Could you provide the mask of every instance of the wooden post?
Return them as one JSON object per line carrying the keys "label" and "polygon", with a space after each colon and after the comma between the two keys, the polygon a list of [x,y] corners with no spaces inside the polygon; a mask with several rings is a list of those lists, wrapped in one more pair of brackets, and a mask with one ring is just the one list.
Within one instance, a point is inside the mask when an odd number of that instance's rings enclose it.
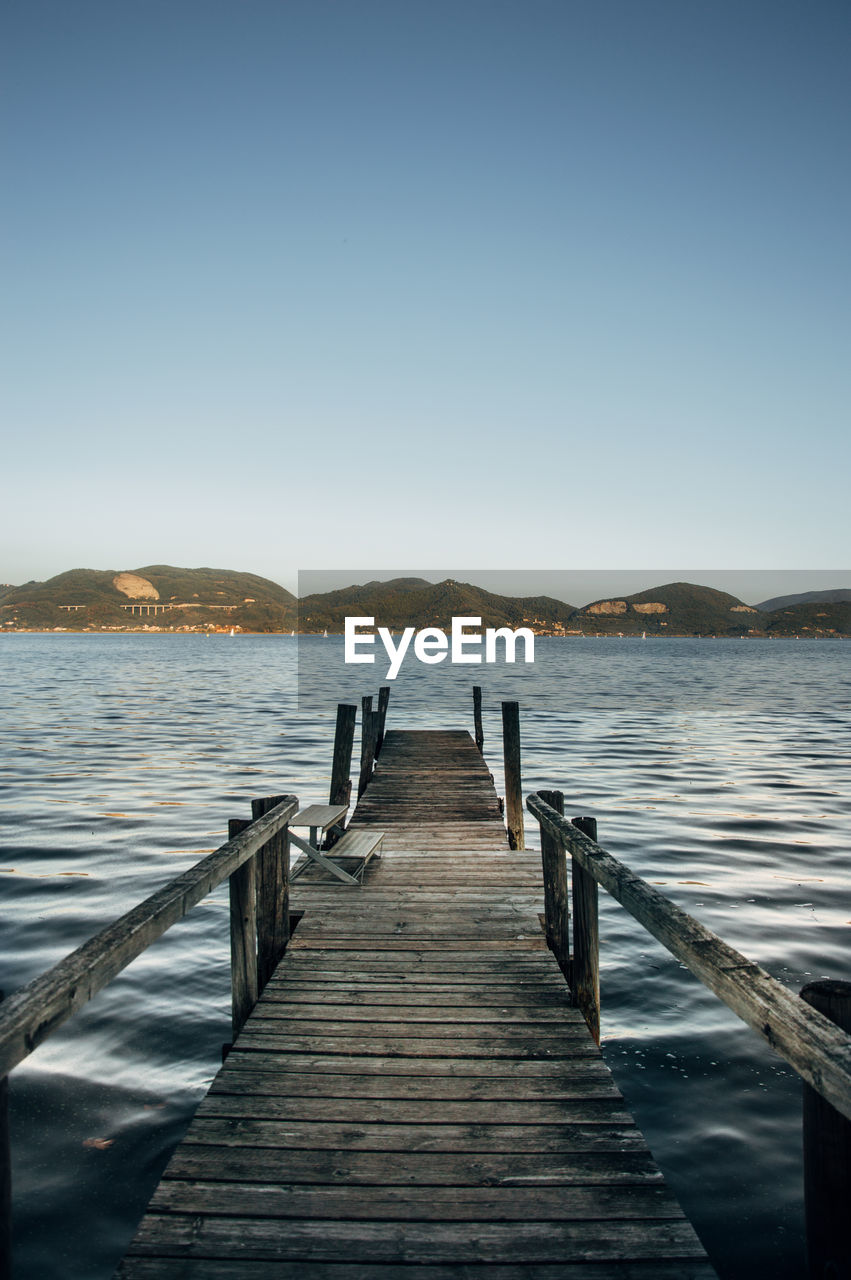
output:
{"label": "wooden post", "polygon": [[385,734],[385,730],[386,718],[390,694],[390,686],[382,686],[379,691],[378,702],[376,742],[375,747],[375,760],[379,757]]}
{"label": "wooden post", "polygon": [[371,778],[375,754],[375,738],[377,727],[378,713],[372,713],[372,696],[364,696],[362,701],[361,764],[357,795],[359,799],[367,787]]}
{"label": "wooden post", "polygon": [[482,707],[482,690],[480,686],[473,686],[474,725],[475,743],[481,754],[483,754],[483,744]]}
{"label": "wooden post", "polygon": [[[232,1040],[235,1041],[258,999],[256,903],[257,889],[256,858],[252,857],[229,877],[232,998]],[[231,819],[228,825],[228,839],[232,839],[251,824],[247,820]]]}
{"label": "wooden post", "polygon": [[[264,845],[256,855],[257,976],[258,994],[263,990],[283,954],[289,939],[289,845],[288,828],[284,828]],[[261,817],[283,800],[284,796],[273,796],[252,800],[252,815],[254,819]]]}
{"label": "wooden post", "polygon": [[[582,1012],[596,1043],[600,1044],[599,930],[598,917],[598,883],[576,860],[572,859],[573,936],[572,1001]],[[575,817],[572,824],[596,842],[597,836],[597,823],[594,817]]]}
{"label": "wooden post", "polygon": [[[541,826],[540,831],[545,909],[545,927],[547,942],[569,984],[571,983],[570,962],[569,917],[566,852],[560,840],[553,837]],[[563,815],[564,809],[564,797],[561,791],[538,791],[539,798]]]}
{"label": "wooden post", "polygon": [[525,850],[523,816],[519,714],[519,702],[503,701],[502,706],[503,737],[507,824],[510,849]]}
{"label": "wooden post", "polygon": [[357,709],[355,704],[338,704],[329,798],[329,805],[349,804],[351,793],[351,764]]}
{"label": "wooden post", "polygon": [[[357,711],[356,704],[338,704],[329,798],[329,804],[334,805],[344,804],[349,805],[351,798],[351,763]],[[340,837],[330,831],[326,837],[326,847],[330,848]]]}
{"label": "wooden post", "polygon": [[[848,1210],[851,1203],[851,1122],[826,1101],[815,1089],[805,1083],[803,1087],[803,1129],[805,1210],[810,1280],[847,1280],[851,1275],[851,1232],[848,1221]],[[800,993],[805,1001],[847,1032],[851,1032],[851,982],[821,980],[807,984]]]}
{"label": "wooden post", "polygon": [[[12,1185],[8,1096],[9,1076],[3,1076],[0,1080],[0,1275],[12,1276]],[[4,992],[0,991],[0,1003],[4,998]]]}

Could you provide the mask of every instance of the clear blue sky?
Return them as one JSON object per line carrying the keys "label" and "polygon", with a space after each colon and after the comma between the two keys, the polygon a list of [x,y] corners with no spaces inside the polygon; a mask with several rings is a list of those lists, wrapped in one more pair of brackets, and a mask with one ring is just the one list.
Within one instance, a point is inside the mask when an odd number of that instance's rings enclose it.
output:
{"label": "clear blue sky", "polygon": [[296,570],[349,564],[478,564],[483,568],[638,569],[672,562],[702,568],[818,569],[849,565],[851,4],[770,0],[334,0],[8,0],[0,20],[2,68],[3,473],[1,581],[42,578],[75,566],[124,569],[161,561],[252,570],[295,588]]}

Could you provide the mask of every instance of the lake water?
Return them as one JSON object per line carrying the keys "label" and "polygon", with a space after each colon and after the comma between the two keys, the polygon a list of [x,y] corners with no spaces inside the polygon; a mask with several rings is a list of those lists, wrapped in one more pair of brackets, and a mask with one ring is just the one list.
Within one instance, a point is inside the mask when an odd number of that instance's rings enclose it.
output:
{"label": "lake water", "polygon": [[[847,642],[670,640],[538,640],[534,667],[406,667],[391,691],[388,726],[472,728],[472,683],[484,686],[485,755],[502,794],[500,699],[520,700],[525,793],[546,786],[564,790],[567,812],[595,814],[602,844],[793,990],[815,977],[850,978],[851,674]],[[0,771],[2,934],[0,938],[0,988],[12,992],[225,839],[228,817],[248,816],[251,797],[290,791],[309,801],[327,799],[336,702],[378,692],[383,667],[342,667],[341,637],[66,635],[4,635],[0,641],[3,759]],[[206,900],[13,1073],[11,1093],[17,1280],[97,1280],[111,1276],[162,1169],[217,1067],[230,1030],[227,896],[224,888]],[[604,1054],[671,1185],[694,1222],[723,1280],[760,1276],[791,1280],[804,1275],[800,1148],[800,1082],[786,1066],[617,906],[601,894],[602,1020]],[[297,703],[297,651],[303,675]]]}

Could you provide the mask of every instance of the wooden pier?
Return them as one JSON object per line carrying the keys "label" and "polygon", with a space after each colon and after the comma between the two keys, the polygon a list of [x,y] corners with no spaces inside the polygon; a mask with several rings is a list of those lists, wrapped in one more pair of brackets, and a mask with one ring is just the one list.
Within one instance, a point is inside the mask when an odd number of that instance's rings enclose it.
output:
{"label": "wooden pier", "polygon": [[483,759],[467,732],[387,732],[376,771],[357,806],[350,829],[383,829],[383,851],[366,869],[363,887],[343,884],[312,864],[291,887],[290,909],[305,914],[166,1171],[119,1274],[124,1280],[252,1278],[348,1280],[396,1276],[552,1280],[556,1277],[706,1277],[714,1275],[696,1235],[668,1191],[567,988],[540,926],[543,897],[540,854],[510,853],[494,785]]}
{"label": "wooden pier", "polygon": [[528,794],[524,803],[541,827],[541,854],[524,852],[518,705],[502,703],[506,822],[482,753],[481,690],[474,690],[475,743],[466,732],[385,731],[388,690],[364,700],[357,807],[347,830],[356,706],[339,705],[328,804],[287,795],[254,799],[251,820],[232,819],[226,842],[0,1004],[0,1274],[11,1274],[11,1183],[7,1100],[9,1075],[39,1044],[217,886],[229,880],[234,1038],[222,1067],[171,1161],[117,1275],[124,1280],[647,1280],[702,1280],[715,1274],[690,1226],[666,1186],[600,1055],[598,887],[602,887],[791,1065],[804,1081],[804,1176],[810,1274],[816,1279],[851,1273],[847,1209],[851,1182],[851,983],[819,981],[796,995],[681,909],[598,843],[594,817],[566,819],[561,791]]}

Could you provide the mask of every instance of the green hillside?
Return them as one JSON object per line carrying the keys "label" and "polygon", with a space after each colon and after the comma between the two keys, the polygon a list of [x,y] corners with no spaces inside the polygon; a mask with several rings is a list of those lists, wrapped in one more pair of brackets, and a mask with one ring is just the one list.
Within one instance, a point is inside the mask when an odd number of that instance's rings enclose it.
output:
{"label": "green hillside", "polygon": [[761,624],[768,635],[780,637],[785,636],[820,637],[851,636],[851,600],[834,602],[803,603],[776,610],[763,619]]}
{"label": "green hillside", "polygon": [[453,616],[480,616],[484,627],[530,627],[538,634],[723,636],[824,637],[851,636],[851,600],[807,600],[765,612],[723,592],[692,583],[674,582],[630,595],[595,601],[579,608],[547,596],[507,597],[450,578],[436,584],[414,576],[366,583],[304,597],[299,601],[283,587],[258,575],[222,569],[150,565],[132,570],[73,569],[45,581],[0,587],[0,630],[154,630],[177,631],[233,630],[260,632],[289,631],[343,633],[346,615],[373,616],[377,625],[400,631],[408,626],[450,629]]}
{"label": "green hillside", "polygon": [[373,616],[377,624],[398,631],[407,626],[449,628],[454,616],[480,616],[483,626],[516,628],[525,625],[538,629],[565,628],[573,606],[546,596],[516,598],[497,595],[470,584],[448,579],[436,584],[421,579],[399,578],[383,582],[374,581],[331,592],[305,596],[299,602],[299,630],[305,632],[327,631],[342,633],[346,615]]}
{"label": "green hillside", "polygon": [[585,634],[664,635],[710,635],[727,636],[744,635],[764,625],[765,617],[733,595],[695,584],[677,582],[625,596],[596,601],[576,611],[571,620],[571,628],[580,628]]}
{"label": "green hillside", "polygon": [[43,582],[31,582],[5,592],[0,599],[0,624],[6,629],[133,630],[146,627],[170,630],[238,629],[250,631],[290,630],[295,624],[295,597],[280,585],[253,574],[209,568],[187,569],[155,564],[132,570],[107,570],[73,569]]}

